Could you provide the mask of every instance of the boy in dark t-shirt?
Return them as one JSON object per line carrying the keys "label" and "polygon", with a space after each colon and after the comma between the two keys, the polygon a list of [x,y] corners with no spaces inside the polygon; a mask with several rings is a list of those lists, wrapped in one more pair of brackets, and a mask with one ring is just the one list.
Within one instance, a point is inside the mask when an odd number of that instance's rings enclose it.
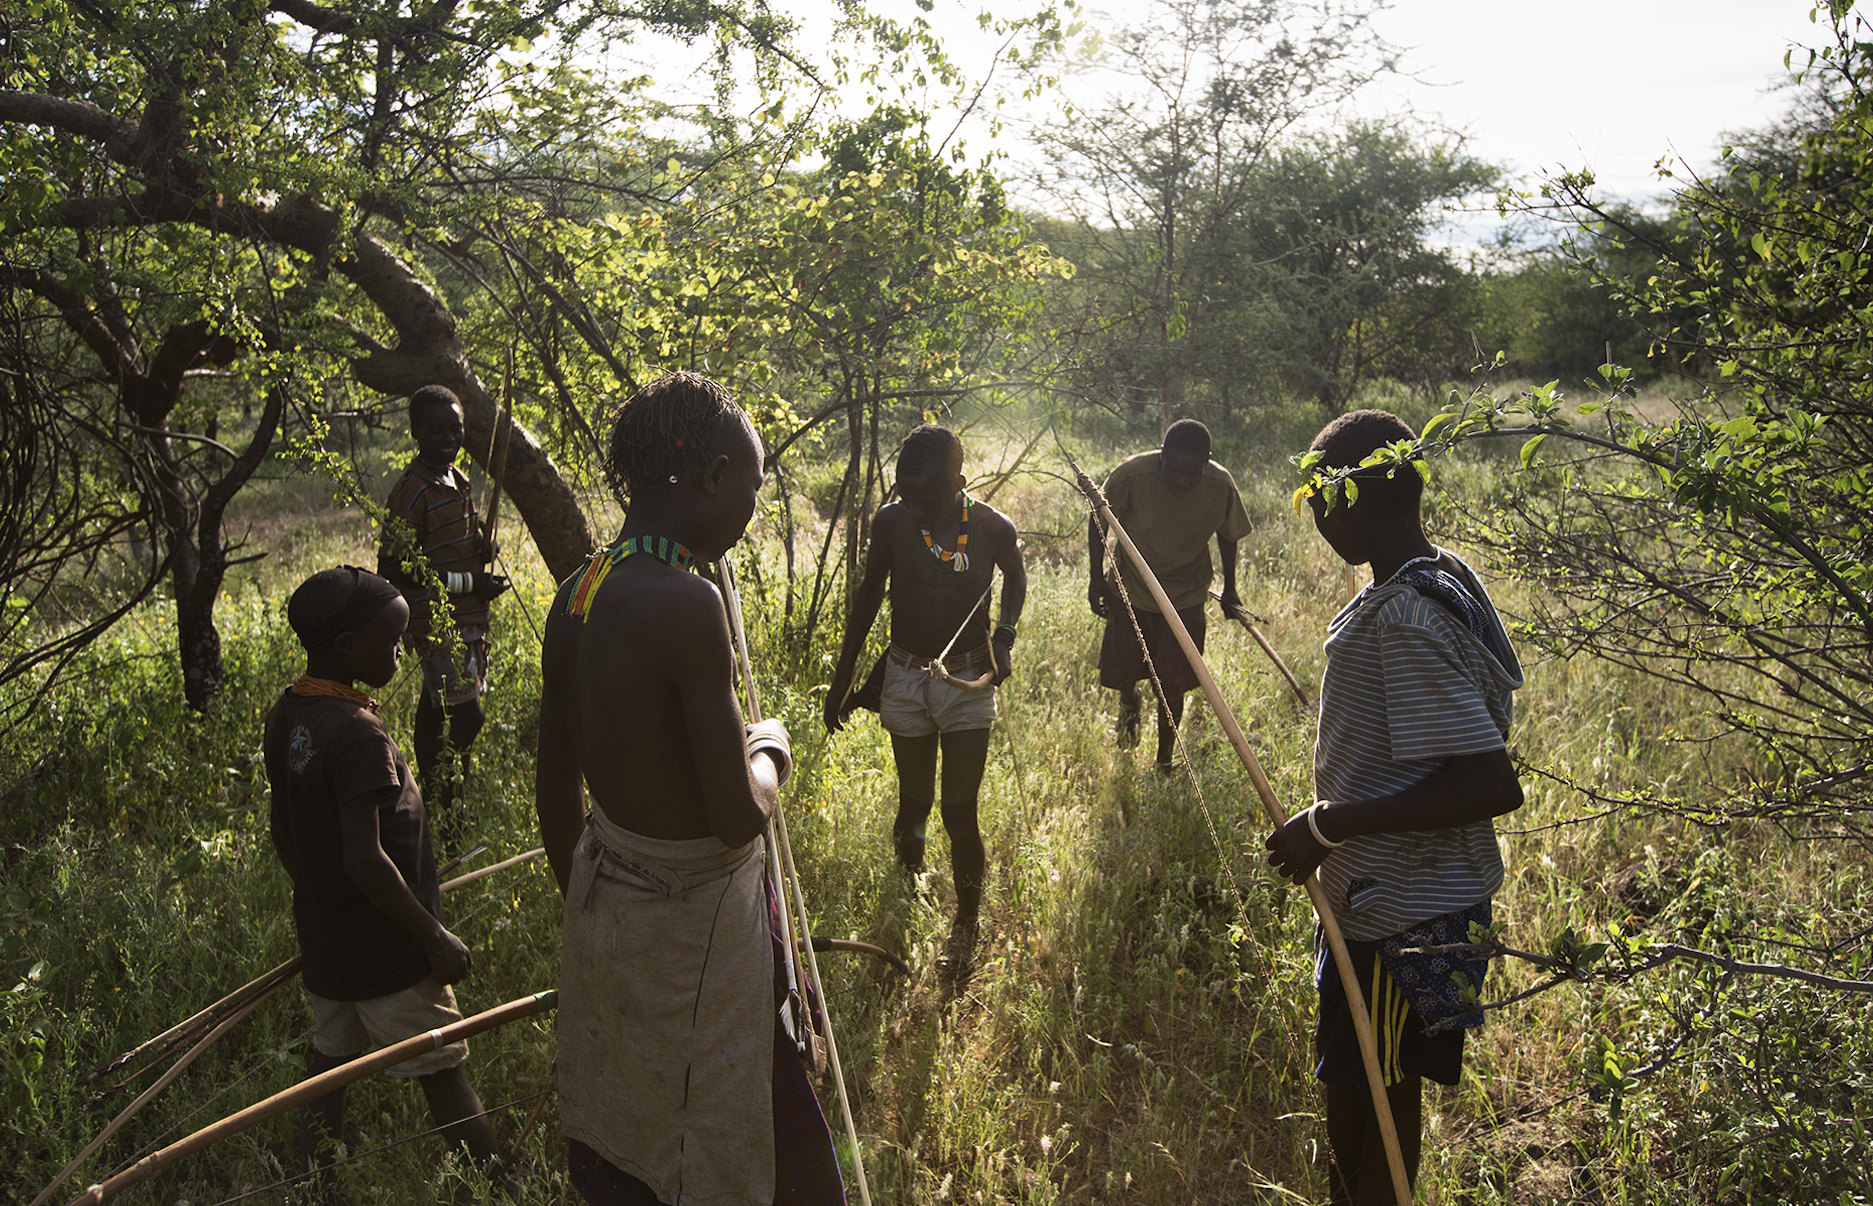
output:
{"label": "boy in dark t-shirt", "polygon": [[[456,755],[465,779],[469,750],[485,721],[480,700],[488,681],[490,603],[509,587],[507,579],[487,571],[495,553],[476,510],[467,476],[453,463],[463,447],[464,417],[457,395],[440,385],[416,389],[409,402],[410,430],[419,450],[386,500],[387,521],[380,542],[378,573],[400,588],[411,611],[405,643],[422,658],[423,684],[414,725],[414,744],[423,795],[433,813],[444,848],[455,853],[463,822],[455,803]],[[435,631],[438,607],[447,611],[448,627]]]}
{"label": "boy in dark t-shirt", "polygon": [[[449,985],[470,970],[469,950],[440,921],[438,877],[421,793],[396,745],[376,715],[376,702],[353,687],[356,680],[380,688],[395,676],[409,610],[396,586],[373,573],[348,566],[315,573],[291,596],[287,617],[308,653],[307,670],[284,692],[267,716],[263,752],[272,793],[271,828],[274,845],[293,883],[293,914],[317,1027],[307,1075],[315,1076],[360,1056],[368,1043],[385,1046],[461,1019]],[[387,1069],[390,1076],[417,1078],[443,1134],[485,1168],[495,1154],[493,1133],[462,1067],[468,1048],[460,1041]],[[331,1164],[330,1147],[342,1134],[345,1092],[341,1087],[308,1105],[301,1118],[300,1155],[314,1169]]]}

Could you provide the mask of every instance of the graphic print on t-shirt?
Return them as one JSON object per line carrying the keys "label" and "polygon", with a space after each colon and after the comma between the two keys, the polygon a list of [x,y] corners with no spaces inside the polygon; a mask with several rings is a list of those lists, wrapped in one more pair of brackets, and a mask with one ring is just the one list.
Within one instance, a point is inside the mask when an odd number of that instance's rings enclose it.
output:
{"label": "graphic print on t-shirt", "polygon": [[304,724],[294,726],[289,746],[289,765],[294,774],[303,774],[310,761],[317,755],[318,751],[312,747],[312,739],[310,731]]}

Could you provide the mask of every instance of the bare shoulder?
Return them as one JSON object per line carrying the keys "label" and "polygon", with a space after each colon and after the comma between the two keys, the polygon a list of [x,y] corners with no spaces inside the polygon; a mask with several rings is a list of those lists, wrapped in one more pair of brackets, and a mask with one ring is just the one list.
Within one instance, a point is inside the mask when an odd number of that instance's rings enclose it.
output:
{"label": "bare shoulder", "polygon": [[900,540],[917,539],[919,529],[908,508],[901,502],[894,501],[881,507],[874,516],[871,545],[872,555],[889,559],[893,548]]}
{"label": "bare shoulder", "polygon": [[972,505],[972,523],[985,541],[999,545],[1016,542],[1017,532],[1013,522],[1003,513],[984,502],[977,500]]}
{"label": "bare shoulder", "polygon": [[880,507],[874,518],[874,531],[881,534],[899,534],[916,526],[910,515],[909,510],[901,501],[892,501]]}

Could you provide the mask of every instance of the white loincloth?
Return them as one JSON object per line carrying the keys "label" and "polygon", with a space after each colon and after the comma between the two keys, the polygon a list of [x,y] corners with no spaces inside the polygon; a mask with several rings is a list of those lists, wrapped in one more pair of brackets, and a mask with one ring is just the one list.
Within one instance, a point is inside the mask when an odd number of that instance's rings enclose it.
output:
{"label": "white loincloth", "polygon": [[764,879],[764,839],[731,850],[714,837],[680,841],[652,839],[621,829],[595,809],[578,846],[564,908],[559,996],[557,1079],[563,1132],[644,1182],[671,1206],[767,1205],[775,1195],[772,1069],[775,1012],[772,944]]}

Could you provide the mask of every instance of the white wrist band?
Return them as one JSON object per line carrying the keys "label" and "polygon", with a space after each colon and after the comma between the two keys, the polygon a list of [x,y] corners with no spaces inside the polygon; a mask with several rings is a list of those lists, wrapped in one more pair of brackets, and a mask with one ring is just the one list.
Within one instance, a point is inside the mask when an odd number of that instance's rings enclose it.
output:
{"label": "white wrist band", "polygon": [[1325,838],[1316,821],[1315,812],[1322,805],[1317,803],[1308,808],[1304,814],[1312,837],[1322,847],[1330,850],[1346,846],[1346,841],[1332,841]]}
{"label": "white wrist band", "polygon": [[472,589],[473,580],[471,574],[460,572],[447,572],[444,577],[447,591],[452,594],[466,593]]}

